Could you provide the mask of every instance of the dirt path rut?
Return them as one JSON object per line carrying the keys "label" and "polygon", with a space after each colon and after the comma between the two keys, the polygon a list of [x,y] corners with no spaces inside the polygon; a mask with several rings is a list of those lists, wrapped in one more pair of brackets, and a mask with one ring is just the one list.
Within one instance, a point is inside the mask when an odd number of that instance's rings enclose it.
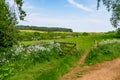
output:
{"label": "dirt path rut", "polygon": [[112,61],[107,61],[103,63],[99,64],[97,64],[91,67],[89,71],[87,73],[83,74],[83,77],[81,78],[75,79],[78,80],[120,80],[120,59],[116,59]]}
{"label": "dirt path rut", "polygon": [[61,79],[62,80],[73,80],[75,74],[79,73],[81,69],[82,69],[80,65],[82,65],[84,63],[85,59],[87,56],[89,52],[89,50],[86,50],[81,58],[78,63],[78,66],[74,68],[72,68],[70,72],[64,75]]}
{"label": "dirt path rut", "polygon": [[79,65],[85,64],[84,63],[85,59],[89,52],[87,49],[84,53],[84,54],[80,60],[79,59],[78,66],[76,67],[71,69],[71,71],[63,76],[61,79],[62,80],[120,80],[120,58],[110,61],[107,61],[103,63],[99,63],[95,65],[90,67],[86,66],[83,67]]}

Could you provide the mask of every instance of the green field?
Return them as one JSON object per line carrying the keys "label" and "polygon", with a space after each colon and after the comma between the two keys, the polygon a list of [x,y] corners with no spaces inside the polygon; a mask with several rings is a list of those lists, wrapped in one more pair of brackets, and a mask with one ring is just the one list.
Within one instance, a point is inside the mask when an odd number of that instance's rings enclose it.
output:
{"label": "green field", "polygon": [[103,34],[99,33],[101,34],[95,34],[86,36],[82,36],[70,38],[63,39],[59,39],[45,40],[31,41],[22,41],[21,43],[25,45],[31,45],[36,44],[42,42],[47,42],[56,41],[60,42],[58,41],[63,42],[67,42],[76,43],[78,48],[85,50],[86,49],[91,49],[89,48],[93,47],[94,43],[94,40],[97,40],[99,42],[103,40],[110,39],[114,39],[115,38],[115,34],[114,33],[110,34],[106,34],[102,33]]}
{"label": "green field", "polygon": [[[35,47],[35,45],[38,45],[42,43],[56,42],[62,42],[71,43],[75,43],[77,49],[71,54],[69,54],[69,52],[63,56],[59,56],[60,53],[55,51],[54,49],[49,53],[54,53],[50,56],[48,52],[44,51],[46,52],[43,51],[43,53],[33,51],[35,50],[33,48],[32,55],[26,59],[30,61],[25,61],[27,64],[23,65],[23,61],[25,60],[20,60],[23,59],[25,58],[22,58],[22,55],[27,54],[24,50],[23,53],[20,53],[20,58],[21,59],[16,62],[20,65],[17,65],[18,67],[22,69],[23,70],[19,70],[15,71],[13,75],[11,75],[6,79],[11,80],[59,80],[60,78],[61,77],[69,71],[71,67],[75,67],[76,66],[78,61],[81,57],[84,51],[92,49],[95,45],[95,41],[99,42],[98,43],[104,40],[111,40],[116,39],[115,34],[116,33],[87,33],[87,35],[85,35],[81,33],[77,33],[77,34],[77,36],[73,36],[70,38],[55,39],[41,40],[35,40],[25,41],[21,41],[20,44],[24,45],[27,50],[27,46],[29,50],[29,46],[31,46]],[[62,35],[68,34],[69,33],[62,33]],[[40,55],[35,55],[36,53],[40,53]],[[76,33],[70,33],[70,34],[75,35]],[[16,67],[13,66],[13,67],[16,70]],[[89,58],[88,60],[85,61],[89,61]],[[23,67],[23,68],[20,67],[24,66]],[[50,45],[46,46],[47,47]],[[57,32],[56,34],[58,34]],[[14,64],[13,62],[12,64]],[[41,57],[42,56],[44,57]],[[34,60],[31,60],[32,59]],[[94,63],[94,60],[93,61]],[[52,76],[53,75],[55,76]]]}
{"label": "green field", "polygon": [[[101,33],[103,34],[95,34],[84,36],[75,37],[71,38],[62,39],[52,40],[47,40],[33,41],[22,41],[21,44],[28,45],[26,46],[31,45],[37,44],[43,42],[49,42],[54,41],[63,42],[67,42],[76,43],[77,45],[77,49],[78,47],[79,51],[82,51],[78,53],[80,53],[80,56],[83,52],[84,51],[87,49],[89,49],[93,47],[94,45],[94,40],[97,40],[99,42],[103,40],[109,39],[113,39],[114,38],[114,34],[105,34]],[[43,71],[43,75],[39,77],[37,75],[39,74],[37,73],[36,72],[36,71],[40,72],[38,71],[38,67],[36,67],[36,66],[31,68],[30,70],[32,70],[31,73],[32,73],[37,76],[37,79],[39,80],[39,78],[43,79],[47,77],[45,76],[52,74],[52,72],[57,71],[55,70],[57,68],[55,66],[59,64],[60,62],[60,66],[60,67],[64,67],[65,66],[61,66],[61,65],[66,64],[68,64],[63,62],[65,62],[63,57],[62,59],[61,57],[61,59],[57,61],[55,65],[51,67],[54,69],[51,69],[50,70],[47,68],[45,69],[49,72],[44,71],[46,72]],[[21,74],[21,78],[23,75],[23,79],[25,76],[29,79],[29,77],[27,76],[31,75],[30,72],[29,72],[26,70],[25,71],[27,72],[23,72],[26,74]],[[58,73],[62,75],[58,76],[57,74],[57,77],[53,77],[56,78],[52,80],[54,80],[58,78],[64,74],[69,71],[69,68],[66,68],[63,73]],[[72,56],[71,56],[68,58],[66,59],[68,59],[74,60],[74,56],[73,59],[70,58],[72,58]],[[18,75],[19,77],[19,72],[17,75],[12,78],[16,78],[18,80],[17,77]],[[75,65],[78,59],[71,64]],[[47,64],[42,64],[43,66]],[[48,63],[52,63],[50,62],[52,61],[48,62]],[[34,70],[31,69],[34,68]],[[55,67],[55,69],[53,68],[54,67]],[[57,67],[59,67],[58,65]],[[39,68],[41,68],[40,66]],[[50,80],[49,78],[48,80]],[[48,65],[49,67],[49,64]],[[43,77],[44,76],[46,77]]]}

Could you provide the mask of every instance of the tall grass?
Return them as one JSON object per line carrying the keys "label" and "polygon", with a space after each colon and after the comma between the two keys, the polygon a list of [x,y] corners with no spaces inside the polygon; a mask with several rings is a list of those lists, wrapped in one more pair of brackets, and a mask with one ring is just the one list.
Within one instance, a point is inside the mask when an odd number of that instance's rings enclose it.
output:
{"label": "tall grass", "polygon": [[[35,80],[59,80],[61,76],[68,72],[69,72],[70,68],[75,66],[78,60],[82,54],[84,50],[92,48],[94,45],[94,40],[97,40],[98,42],[103,40],[104,38],[104,40],[109,39],[113,39],[114,37],[115,39],[114,34],[92,34],[92,35],[91,34],[83,36],[82,36],[71,38],[63,39],[59,39],[55,41],[66,42],[70,42],[75,43],[77,44],[77,48],[81,50],[80,52],[80,56],[79,54],[78,57],[74,55],[73,57],[73,55],[69,55],[62,59],[61,59],[60,63],[56,64],[58,65],[53,68],[48,70],[47,70],[41,74],[39,74],[35,76]],[[38,43],[39,41],[31,41],[31,43],[36,43],[36,42]],[[50,39],[48,42],[51,41]]]}
{"label": "tall grass", "polygon": [[90,34],[87,36],[83,36],[71,38],[65,39],[60,39],[57,41],[70,42],[76,43],[78,48],[84,50],[92,48],[94,45],[94,40],[98,41],[99,42],[103,40],[110,39],[114,39],[115,38],[115,34],[110,34],[100,33],[102,34],[98,33],[100,34]]}
{"label": "tall grass", "polygon": [[[84,50],[92,48],[94,44],[94,40],[97,40],[98,42],[103,40],[104,38],[104,40],[108,39],[112,39],[114,38],[114,34],[92,34],[94,35],[89,34],[89,35],[82,36],[71,38],[63,39],[59,39],[56,41],[67,42],[72,42],[77,44],[77,48],[80,49],[80,53],[79,51],[77,55],[75,52],[75,55],[68,55],[65,57],[60,59],[57,55],[61,54],[58,52],[60,51],[56,52],[57,50],[52,49],[52,52],[50,53],[55,53],[55,56],[54,54],[52,55],[48,55],[50,54],[45,51],[41,52],[42,51],[34,52],[35,49],[32,49],[31,53],[32,55],[27,58],[27,64],[26,62],[26,58],[24,59],[23,57],[27,55],[20,55],[22,54],[26,54],[30,52],[29,51],[25,53],[26,49],[25,49],[21,52],[20,53],[20,54],[15,54],[17,56],[12,58],[11,57],[12,61],[16,60],[14,61],[18,60],[18,61],[14,63],[10,63],[10,65],[5,65],[2,67],[0,67],[0,78],[3,71],[4,73],[5,74],[1,76],[3,76],[5,77],[9,75],[5,73],[10,73],[16,69],[19,70],[16,72],[21,71],[22,71],[24,66],[26,66],[26,68],[28,68],[32,69],[32,71],[30,70],[34,75],[31,79],[30,77],[31,73],[29,73],[29,70],[25,69],[24,68],[24,72],[21,72],[11,78],[11,80],[19,80],[21,76],[22,77],[24,77],[20,79],[26,80],[24,79],[28,80],[32,79],[34,76],[36,80],[59,80],[61,76],[68,72],[70,69],[70,68],[75,66],[78,60],[81,56]],[[44,69],[43,71],[42,69],[42,72],[37,71],[37,70],[41,70],[41,68],[43,68],[43,67],[40,66],[44,65],[48,63],[43,64],[39,63],[37,63],[38,67],[40,68],[37,68],[37,66],[33,66],[33,68],[31,68],[29,67],[31,62],[34,63],[41,61],[41,62],[45,60],[48,61],[54,60],[54,58],[58,58],[55,65],[52,66],[52,68],[48,68],[44,66],[45,71]],[[32,43],[32,46],[34,46],[34,44],[41,42],[49,42],[54,40],[44,40],[42,41],[27,41],[21,42],[26,45],[27,45],[28,48]],[[15,50],[13,50],[13,55]],[[11,54],[10,54],[7,57],[11,55]],[[49,52],[48,48],[46,48],[48,50]],[[93,59],[94,61],[96,60],[94,59]],[[21,75],[23,73],[25,74]],[[40,55],[35,55],[38,54]],[[31,64],[34,65],[36,64]],[[46,46],[48,47],[50,46]],[[11,53],[12,53],[11,51],[10,53]],[[17,68],[16,66],[17,64]],[[45,57],[42,57],[43,56]],[[6,63],[6,60],[5,61]]]}
{"label": "tall grass", "polygon": [[105,61],[112,60],[116,58],[120,57],[120,40],[109,40],[105,41],[101,42],[100,41],[99,46],[92,48],[89,54],[86,59],[86,61],[85,61],[87,65],[91,65]]}
{"label": "tall grass", "polygon": [[78,61],[82,54],[82,52],[78,52],[77,54],[73,55],[67,55],[56,67],[47,71],[41,75],[37,76],[36,76],[34,80],[60,80],[61,76],[62,76],[66,73],[69,72],[70,68],[76,66],[77,65],[77,61]]}
{"label": "tall grass", "polygon": [[56,65],[60,63],[59,62],[63,59],[61,58],[57,59],[53,59],[50,61],[46,61],[42,63],[34,64],[36,65],[29,65],[29,67],[23,71],[21,71],[17,73],[13,76],[12,76],[7,80],[33,80],[35,76],[38,76],[43,73],[49,70],[50,69],[55,68],[53,67],[58,66]]}
{"label": "tall grass", "polygon": [[4,52],[5,51],[1,52],[0,53],[1,53],[0,56],[0,79],[2,80],[6,79],[12,75],[13,75],[19,71],[22,71],[27,68],[31,65],[35,65],[37,63],[41,63],[45,61],[49,61],[53,59],[58,59],[60,56],[61,55],[60,50],[60,45],[57,43],[53,44],[55,43],[48,43],[44,44],[39,44],[25,47],[21,45],[20,46],[16,46],[8,51]]}

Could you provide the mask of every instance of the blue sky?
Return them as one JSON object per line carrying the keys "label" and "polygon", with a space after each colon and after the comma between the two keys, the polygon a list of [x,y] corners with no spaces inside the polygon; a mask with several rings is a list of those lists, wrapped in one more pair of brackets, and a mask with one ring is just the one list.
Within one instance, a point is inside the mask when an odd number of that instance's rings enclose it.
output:
{"label": "blue sky", "polygon": [[102,32],[111,31],[115,29],[111,26],[111,25],[109,20],[111,16],[111,14],[107,12],[106,8],[102,5],[101,5],[99,10],[97,11],[96,7],[97,1],[98,0],[24,0],[24,3],[23,8],[27,13],[28,14],[25,18],[25,21],[20,21],[19,25],[31,25],[40,26],[55,27],[59,27],[72,28],[74,32]]}

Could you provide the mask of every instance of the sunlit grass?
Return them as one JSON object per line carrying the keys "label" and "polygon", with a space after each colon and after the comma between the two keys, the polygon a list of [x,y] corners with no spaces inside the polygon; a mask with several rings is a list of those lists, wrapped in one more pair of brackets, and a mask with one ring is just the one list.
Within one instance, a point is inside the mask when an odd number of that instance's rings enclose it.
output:
{"label": "sunlit grass", "polygon": [[46,62],[38,64],[31,66],[30,66],[24,71],[19,72],[13,76],[8,79],[9,80],[33,80],[34,77],[39,75],[50,69],[55,68],[53,67],[57,66],[57,64],[62,60],[60,59],[58,60],[56,59],[52,60],[50,62]]}
{"label": "sunlit grass", "polygon": [[37,41],[21,41],[20,44],[22,44],[26,46],[31,45],[38,44],[44,42],[53,42],[55,40],[41,40]]}
{"label": "sunlit grass", "polygon": [[36,76],[34,80],[60,80],[60,79],[65,73],[70,72],[68,71],[72,68],[70,67],[74,67],[78,64],[77,63],[83,52],[81,52],[81,51],[76,54],[78,55],[74,54],[76,55],[68,55],[62,59],[60,63],[55,67],[54,68],[47,71],[42,74],[43,75]]}
{"label": "sunlit grass", "polygon": [[[78,62],[77,61],[80,57],[80,55],[77,59],[75,56],[68,56],[70,57],[65,57],[65,59],[62,59],[62,58],[57,61],[56,60],[54,64],[53,62],[53,66],[51,65],[51,67],[53,68],[49,68],[48,66],[50,66],[48,63],[38,64],[29,69],[24,71],[25,72],[21,72],[12,77],[11,80],[32,80],[34,76],[36,78],[34,79],[41,80],[59,80],[60,76],[61,76],[70,70],[71,67],[76,66],[74,65]],[[84,50],[92,48],[94,45],[94,40],[97,40],[99,42],[103,40],[109,39],[113,39],[114,37],[114,35],[104,34],[94,34],[92,35],[83,36],[71,38],[62,39],[52,40],[48,40],[32,41],[25,41],[21,42],[22,44],[27,45],[32,45],[37,44],[43,42],[48,42],[55,41],[75,43],[77,44],[77,48],[80,49],[81,52],[79,53],[82,54]],[[42,69],[43,69],[41,74],[40,72],[41,68]],[[47,66],[48,67],[44,66],[47,65]],[[54,72],[58,71],[57,72],[57,73]],[[50,63],[52,62],[48,62]],[[42,66],[43,64],[43,68]]]}
{"label": "sunlit grass", "polygon": [[21,32],[35,32],[44,33],[48,33],[46,31],[42,31],[32,30],[18,30]]}
{"label": "sunlit grass", "polygon": [[69,42],[76,43],[78,48],[80,49],[84,49],[83,50],[92,48],[94,45],[94,40],[98,41],[99,42],[103,40],[109,39],[113,39],[114,37],[114,35],[104,34],[95,34],[93,35],[83,36],[71,38],[63,39],[56,40],[56,41]]}
{"label": "sunlit grass", "polygon": [[89,54],[86,59],[86,64],[89,65],[93,65],[97,63],[100,63],[106,61],[112,60],[120,57],[120,40],[119,39],[113,40],[115,39],[111,40],[102,41],[98,46],[91,49]]}
{"label": "sunlit grass", "polygon": [[[49,33],[47,31],[43,31],[31,30],[18,30],[21,32],[34,32],[45,33]],[[63,32],[59,31],[55,31],[51,33],[61,33],[68,34],[72,34],[72,32]]]}
{"label": "sunlit grass", "polygon": [[62,39],[58,39],[54,40],[56,39],[52,40],[46,40],[32,41],[22,41],[21,43],[25,45],[30,45],[37,44],[41,42],[49,42],[53,41],[64,42],[76,43],[78,48],[80,49],[84,49],[83,50],[92,48],[94,45],[94,40],[97,40],[99,42],[103,40],[110,39],[114,39],[115,38],[113,33],[112,35],[110,34],[92,34],[94,35],[83,36],[70,38]]}

